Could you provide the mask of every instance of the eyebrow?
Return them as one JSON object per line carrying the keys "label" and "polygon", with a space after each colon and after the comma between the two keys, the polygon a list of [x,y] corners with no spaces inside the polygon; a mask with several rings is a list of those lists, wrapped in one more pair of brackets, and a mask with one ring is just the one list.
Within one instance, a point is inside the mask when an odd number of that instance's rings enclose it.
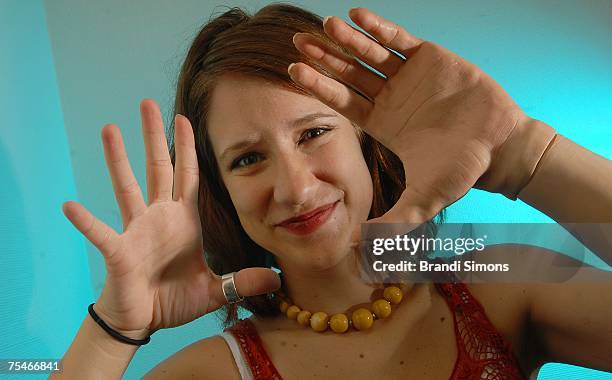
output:
{"label": "eyebrow", "polygon": [[[321,118],[337,117],[339,116],[335,114],[316,112],[318,113],[311,113],[296,119],[289,123],[290,127],[295,128]],[[259,139],[248,138],[233,144],[224,150],[220,156],[220,161],[223,161],[227,155],[234,151],[240,150],[249,146],[254,145],[259,142]]]}

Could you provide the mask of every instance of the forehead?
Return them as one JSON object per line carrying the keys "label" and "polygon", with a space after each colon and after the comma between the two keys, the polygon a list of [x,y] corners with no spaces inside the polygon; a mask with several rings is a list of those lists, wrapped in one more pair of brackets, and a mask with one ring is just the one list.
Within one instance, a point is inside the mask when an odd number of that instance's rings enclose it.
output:
{"label": "forehead", "polygon": [[260,79],[241,76],[224,76],[217,83],[212,93],[208,115],[208,133],[216,153],[238,139],[242,139],[261,134],[270,133],[280,130],[294,120],[310,113],[323,112],[338,115],[337,113],[314,98],[291,91],[280,86]]}

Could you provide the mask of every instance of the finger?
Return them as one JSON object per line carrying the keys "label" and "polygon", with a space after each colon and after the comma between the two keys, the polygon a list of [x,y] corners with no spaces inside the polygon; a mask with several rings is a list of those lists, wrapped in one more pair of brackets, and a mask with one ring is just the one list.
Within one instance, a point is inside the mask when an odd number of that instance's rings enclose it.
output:
{"label": "finger", "polygon": [[124,230],[132,218],[142,213],[146,208],[140,187],[133,174],[125,148],[120,130],[114,125],[106,125],[102,130],[102,137],[106,162],[108,167],[116,199],[122,215],[123,226]]}
{"label": "finger", "polygon": [[176,158],[175,179],[174,200],[184,200],[187,202],[195,204],[197,203],[199,184],[199,171],[193,131],[191,124],[187,118],[181,115],[176,115],[175,120],[175,146]]}
{"label": "finger", "polygon": [[396,203],[389,211],[380,217],[372,220],[373,222],[382,223],[422,223],[428,221],[443,209],[446,205],[437,199],[439,198],[433,194],[426,194],[418,190],[416,187],[409,184],[405,189]]}
{"label": "finger", "polygon": [[367,69],[354,58],[330,47],[310,34],[304,33],[298,33],[294,35],[293,41],[297,49],[307,56],[321,65],[333,74],[344,83],[348,84],[363,94],[370,99],[374,99],[386,83],[385,79],[376,74],[372,71]]}
{"label": "finger", "polygon": [[142,122],[142,131],[145,144],[146,154],[146,170],[147,182],[148,204],[158,201],[168,201],[172,200],[173,175],[173,169],[169,154],[161,113],[158,106],[153,100],[146,99],[141,102],[140,106]]}
{"label": "finger", "polygon": [[348,49],[359,58],[388,77],[393,76],[399,69],[404,62],[401,58],[361,32],[351,27],[344,21],[336,17],[326,17],[324,24],[324,29],[330,38]]}
{"label": "finger", "polygon": [[355,123],[360,126],[365,124],[373,106],[371,102],[356,93],[341,83],[318,72],[309,66],[303,63],[297,63],[289,66],[288,71],[293,81],[294,81],[322,102]]}
{"label": "finger", "polygon": [[[273,292],[279,289],[281,285],[280,277],[277,273],[270,269],[266,268],[247,268],[236,272],[234,276],[234,281],[238,294],[243,297],[254,296]],[[211,277],[209,287],[212,293],[208,310],[214,310],[228,302],[223,293],[221,276],[215,275]]]}
{"label": "finger", "polygon": [[111,258],[118,248],[119,235],[110,227],[95,217],[84,207],[78,203],[70,200],[62,205],[63,213],[78,230],[101,252],[107,261]]}
{"label": "finger", "polygon": [[349,17],[360,27],[375,38],[385,46],[398,52],[407,57],[411,55],[415,49],[419,47],[424,41],[410,34],[402,27],[379,16],[366,8],[354,8],[349,11]]}
{"label": "finger", "polygon": [[[410,224],[415,227],[434,218],[446,205],[441,202],[436,200],[433,196],[424,194],[412,186],[408,186],[401,195],[393,207],[380,217],[368,220],[365,224]],[[351,237],[351,247],[354,248],[359,246],[362,240],[369,236],[362,236],[362,228],[357,228],[353,233]],[[391,228],[385,231],[385,235],[402,232]],[[373,228],[372,231],[379,231]]]}

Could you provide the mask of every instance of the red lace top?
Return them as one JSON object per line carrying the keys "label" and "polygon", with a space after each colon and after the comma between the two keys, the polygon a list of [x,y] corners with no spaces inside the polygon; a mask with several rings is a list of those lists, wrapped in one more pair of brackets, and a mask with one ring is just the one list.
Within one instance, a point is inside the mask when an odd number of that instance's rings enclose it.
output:
{"label": "red lace top", "polygon": [[[503,380],[526,379],[519,366],[511,350],[510,344],[506,342],[488,319],[482,306],[471,294],[464,283],[453,283],[435,284],[438,290],[446,300],[453,315],[455,335],[457,342],[457,348],[458,356],[449,380]],[[255,327],[249,319],[244,319],[225,331],[230,332],[236,339],[255,380],[281,380],[282,378],[266,353]]]}

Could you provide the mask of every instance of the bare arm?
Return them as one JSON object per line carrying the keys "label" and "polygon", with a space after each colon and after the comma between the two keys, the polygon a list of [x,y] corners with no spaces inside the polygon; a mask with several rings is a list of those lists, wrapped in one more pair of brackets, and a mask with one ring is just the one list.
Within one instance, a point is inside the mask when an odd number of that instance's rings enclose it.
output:
{"label": "bare arm", "polygon": [[[612,360],[610,356],[612,349],[612,313],[612,273],[599,271],[598,281],[594,281],[594,271],[583,267],[581,271],[571,274],[571,278],[565,282],[551,283],[539,282],[519,283],[508,281],[504,284],[492,284],[501,280],[499,273],[493,272],[479,276],[485,282],[481,284],[471,284],[471,288],[482,289],[498,295],[487,299],[495,299],[505,297],[512,288],[517,289],[524,297],[511,298],[510,303],[526,314],[516,320],[527,322],[521,324],[523,331],[516,336],[527,338],[521,341],[522,346],[519,351],[528,364],[526,369],[530,370],[548,362],[559,362],[607,371],[612,371]],[[579,267],[577,260],[537,246],[509,244],[503,245],[487,246],[486,253],[480,252],[473,258],[485,263],[509,262],[516,271],[524,273],[534,267],[547,268],[560,265],[569,268]]]}
{"label": "bare arm", "polygon": [[163,380],[188,379],[222,379],[231,380],[235,379],[239,380],[241,377],[230,350],[228,346],[220,336],[214,336],[194,343],[184,348],[159,364],[146,374],[143,378],[145,380]]}
{"label": "bare arm", "polygon": [[530,297],[531,301],[530,318],[535,333],[542,349],[541,358],[547,362],[556,362],[567,363],[607,371],[612,371],[612,360],[609,355],[612,350],[612,326],[609,322],[612,318],[612,295],[610,283],[588,283],[545,284],[537,284],[531,287]]}
{"label": "bare arm", "polygon": [[[52,375],[49,379],[121,379],[133,357],[139,347],[119,342],[110,336],[87,314],[76,337],[62,360],[63,371]],[[205,379],[240,379],[240,375],[228,346],[220,337],[214,336],[191,344],[157,365],[142,378],[150,380],[177,379],[190,379],[194,378]],[[143,337],[131,336],[135,339],[139,339]]]}
{"label": "bare arm", "polygon": [[[593,153],[563,136],[559,135],[543,156],[531,180],[518,196],[521,200],[551,217],[607,263],[612,265],[612,161]],[[539,343],[541,358],[545,361],[563,362],[612,372],[612,362],[608,354],[612,351],[612,282],[590,282],[588,278],[581,280],[575,278],[572,282],[557,284],[536,284],[530,287],[530,322]],[[529,247],[531,255],[542,255],[554,262],[556,254],[539,248]]]}
{"label": "bare arm", "polygon": [[559,135],[542,158],[531,180],[519,194],[518,198],[549,216],[564,227],[586,246],[610,265],[612,260],[612,162],[582,147],[563,136]]}
{"label": "bare arm", "polygon": [[[612,360],[610,356],[612,349],[612,292],[612,273],[601,272],[597,277],[601,276],[600,281],[594,282],[592,272],[585,271],[574,275],[573,280],[563,283],[535,283],[528,286],[529,320],[533,339],[537,341],[535,348],[538,357],[545,362],[560,362],[612,372]],[[557,253],[537,247],[524,246],[525,252],[530,256],[538,256],[542,265],[560,260]],[[564,257],[563,260],[576,261],[572,258]]]}
{"label": "bare arm", "polygon": [[134,355],[138,347],[117,341],[104,331],[88,314],[84,320],[76,336],[62,360],[63,372],[50,375],[50,379],[120,379]]}

